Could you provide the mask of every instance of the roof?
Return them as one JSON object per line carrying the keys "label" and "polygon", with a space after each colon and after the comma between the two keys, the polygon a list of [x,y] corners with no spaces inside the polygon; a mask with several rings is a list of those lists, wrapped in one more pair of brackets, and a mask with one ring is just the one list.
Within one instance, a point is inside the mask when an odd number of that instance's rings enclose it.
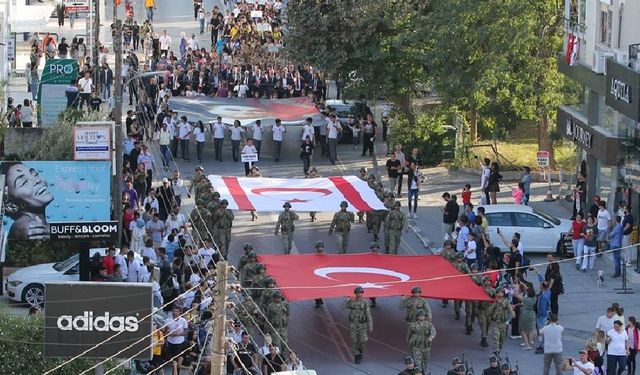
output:
{"label": "roof", "polygon": [[[524,205],[510,204],[496,204],[494,205],[487,205],[481,206],[485,208],[485,213],[500,212],[526,212],[530,213],[533,212],[533,208],[529,206]],[[475,208],[480,207],[479,205]]]}

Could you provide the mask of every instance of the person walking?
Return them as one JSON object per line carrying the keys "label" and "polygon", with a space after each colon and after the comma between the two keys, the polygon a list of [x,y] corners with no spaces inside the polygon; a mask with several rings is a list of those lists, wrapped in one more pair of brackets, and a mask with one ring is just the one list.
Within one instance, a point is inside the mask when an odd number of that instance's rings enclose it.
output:
{"label": "person walking", "polygon": [[373,328],[373,323],[370,311],[370,307],[368,301],[363,298],[364,290],[360,285],[354,289],[355,298],[346,300],[341,307],[349,311],[348,320],[350,324],[350,335],[352,347],[354,354],[354,362],[357,364],[361,364],[363,357],[363,350],[364,344],[368,339],[368,332],[372,332]]}
{"label": "person walking", "polygon": [[314,147],[311,139],[308,135],[303,142],[300,148],[301,151],[300,156],[303,162],[303,173],[307,178],[310,167],[310,162]]}
{"label": "person walking", "polygon": [[339,212],[335,213],[329,229],[329,235],[331,236],[335,229],[337,242],[338,252],[341,254],[345,254],[347,250],[349,238],[349,235],[351,227],[351,223],[354,223],[355,215],[351,212],[346,211],[348,204],[345,200],[340,203],[341,208]]}
{"label": "person walking", "polygon": [[260,156],[262,137],[262,133],[261,120],[256,120],[255,123],[252,128],[252,136],[251,138],[256,149],[258,157],[259,160]]}
{"label": "person walking", "polygon": [[285,202],[283,206],[284,211],[279,214],[277,222],[275,229],[275,233],[276,237],[280,232],[282,238],[284,254],[289,255],[291,251],[293,238],[293,234],[295,229],[294,221],[299,220],[299,216],[290,210],[291,206],[290,202]]}
{"label": "person walking", "polygon": [[524,196],[521,202],[522,205],[527,205],[529,204],[530,196],[530,186],[532,181],[530,171],[530,167],[526,166],[523,167],[524,173],[521,180],[524,188]]}
{"label": "person walking", "polygon": [[276,291],[273,296],[273,301],[269,304],[265,315],[268,322],[270,322],[269,326],[274,345],[280,347],[284,347],[284,346],[288,340],[288,323],[290,312],[288,303],[283,300],[282,294],[278,291]]}
{"label": "person walking", "polygon": [[488,315],[491,323],[494,348],[494,354],[498,357],[504,344],[505,339],[507,335],[507,330],[509,322],[515,315],[513,308],[509,302],[505,297],[503,289],[500,288],[496,290],[495,301],[488,309]]}
{"label": "person walking", "polygon": [[232,147],[232,157],[235,163],[240,160],[240,152],[239,147],[244,133],[244,129],[241,125],[239,120],[234,120],[233,126],[228,128],[229,130]]}
{"label": "person walking", "polygon": [[272,137],[274,145],[274,161],[278,163],[280,159],[283,137],[287,130],[281,123],[281,119],[276,119],[275,124],[272,128]]}
{"label": "person walking", "polygon": [[154,13],[154,9],[156,9],[155,0],[145,0],[145,4],[146,14],[147,14],[146,19],[149,23],[153,23]]}
{"label": "person walking", "polygon": [[222,150],[225,133],[226,125],[222,123],[222,118],[218,115],[216,122],[212,126],[213,139],[214,143],[215,160],[221,162],[222,162]]}
{"label": "person walking", "polygon": [[581,267],[582,272],[586,272],[587,269],[592,270],[594,266],[595,260],[595,256],[598,243],[597,239],[598,229],[593,216],[589,215],[587,222],[583,230],[584,235],[583,252],[583,259]]}
{"label": "person walking", "polygon": [[337,160],[337,146],[338,136],[342,131],[342,127],[335,114],[332,113],[326,126],[327,131],[328,151],[330,161],[332,165],[335,165]]}
{"label": "person walking", "polygon": [[[247,139],[247,143],[243,147],[241,151],[241,155],[257,155],[258,151],[254,145],[253,139]],[[251,166],[252,162],[244,162],[245,175],[248,176],[251,174],[251,170],[252,168]]]}
{"label": "person walking", "polygon": [[[417,206],[419,191],[419,187],[420,183],[418,174],[417,165],[416,163],[412,163],[409,170],[407,174],[408,176],[407,182],[408,188],[408,201],[409,217],[415,219],[417,218]],[[413,201],[413,213],[412,210],[412,199]]]}
{"label": "person walking", "polygon": [[621,278],[621,273],[622,263],[621,252],[623,233],[623,229],[621,224],[621,220],[620,216],[615,216],[614,221],[615,223],[611,231],[609,241],[609,248],[614,250],[612,252],[614,264],[614,274],[610,277],[615,278]]}
{"label": "person walking", "polygon": [[394,193],[398,181],[399,171],[403,168],[400,162],[396,157],[395,153],[392,153],[386,163],[387,174],[389,181],[389,191]]}
{"label": "person walking", "polygon": [[497,204],[497,192],[500,192],[500,187],[499,185],[502,180],[503,176],[499,173],[499,164],[496,162],[492,162],[490,172],[487,189],[489,193],[490,203],[493,204]]}
{"label": "person walking", "polygon": [[563,351],[562,334],[564,327],[558,324],[558,315],[553,313],[549,317],[549,322],[540,331],[544,338],[543,375],[549,375],[551,363],[553,362],[555,369],[555,373],[558,375],[562,374],[562,355]]}
{"label": "person walking", "polygon": [[182,160],[190,162],[189,148],[189,144],[192,132],[191,125],[187,121],[187,117],[183,115],[181,118],[181,122],[178,127],[178,137],[180,141],[180,145]]}
{"label": "person walking", "polygon": [[406,233],[408,231],[407,220],[405,214],[400,211],[401,203],[395,200],[393,208],[386,217],[385,222],[385,228],[389,228],[384,232],[389,234],[389,247],[388,249],[391,254],[397,255],[403,231]]}
{"label": "person walking", "polygon": [[373,156],[374,150],[374,146],[376,134],[376,125],[372,114],[367,114],[367,118],[362,127],[363,135],[362,133],[363,141],[363,145],[362,156],[366,155],[367,151],[369,152],[369,156]]}
{"label": "person walking", "polygon": [[454,227],[456,222],[458,218],[460,208],[456,200],[451,197],[450,193],[446,192],[442,194],[442,199],[446,202],[444,207],[441,210],[443,217],[443,237],[445,236],[451,240]]}
{"label": "person walking", "polygon": [[585,240],[584,235],[585,235],[584,231],[586,224],[582,218],[581,214],[577,214],[573,222],[572,223],[572,227],[569,233],[572,237],[572,247],[574,251],[576,262],[576,269],[581,270],[584,259],[583,257],[584,253],[584,244]]}
{"label": "person walking", "polygon": [[436,338],[436,328],[430,321],[426,319],[426,311],[420,308],[416,313],[416,320],[409,324],[407,335],[407,341],[409,344],[411,353],[416,362],[416,366],[425,373],[430,359],[431,342]]}
{"label": "person walking", "polygon": [[546,260],[550,263],[545,273],[545,279],[549,284],[549,288],[551,292],[550,298],[551,308],[551,313],[558,315],[559,310],[559,306],[558,301],[559,295],[564,294],[564,285],[562,276],[560,272],[559,264],[557,263],[557,259],[554,254],[549,254]]}
{"label": "person walking", "polygon": [[195,139],[196,144],[197,158],[200,163],[202,163],[202,156],[206,138],[205,135],[205,130],[203,122],[199,120],[193,132]]}
{"label": "person walking", "polygon": [[56,5],[55,9],[59,28],[65,27],[64,26],[65,16],[66,12],[66,8],[63,1],[62,0]]}
{"label": "person walking", "polygon": [[607,375],[620,375],[624,372],[626,365],[626,359],[630,352],[629,349],[629,338],[627,333],[623,327],[623,322],[619,320],[615,320],[613,324],[613,328],[607,332]]}
{"label": "person walking", "polygon": [[632,214],[631,214],[629,206],[625,203],[623,211],[622,220],[621,224],[623,229],[622,246],[624,249],[624,258],[625,266],[628,267],[631,265],[632,254],[631,239],[631,234],[633,230],[634,224],[634,219]]}

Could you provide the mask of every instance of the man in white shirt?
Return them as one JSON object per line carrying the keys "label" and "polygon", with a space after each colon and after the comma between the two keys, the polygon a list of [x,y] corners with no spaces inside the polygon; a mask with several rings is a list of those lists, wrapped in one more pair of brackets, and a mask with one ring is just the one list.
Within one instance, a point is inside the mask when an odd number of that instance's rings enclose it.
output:
{"label": "man in white shirt", "polygon": [[477,247],[476,240],[475,236],[476,237],[474,232],[469,232],[468,235],[468,239],[466,248],[465,252],[465,256],[468,266],[471,267],[471,265],[476,263],[477,256],[476,251]]}
{"label": "man in white shirt", "polygon": [[262,136],[261,120],[256,120],[255,124],[253,125],[252,132],[252,136],[253,144],[255,147],[257,151],[258,159],[259,157],[261,148]]}
{"label": "man in white shirt", "polygon": [[89,72],[85,72],[84,77],[79,79],[78,84],[79,93],[80,99],[80,109],[83,109],[83,103],[86,103],[87,107],[87,110],[90,110],[90,103],[91,95],[93,87],[92,79]]}
{"label": "man in white shirt", "polygon": [[563,349],[562,338],[562,333],[564,329],[561,325],[557,324],[558,318],[557,314],[552,313],[549,318],[549,322],[547,325],[540,329],[540,333],[544,336],[544,352],[543,375],[549,375],[550,365],[553,361],[556,370],[555,374],[562,374],[562,368],[561,370]]}
{"label": "man in white shirt", "polygon": [[173,138],[173,133],[169,132],[168,127],[166,122],[163,122],[161,129],[158,134],[158,141],[160,148],[164,170],[168,170],[168,168],[173,159],[172,158],[170,150],[170,145]]}
{"label": "man in white shirt", "polygon": [[177,159],[178,142],[177,135],[178,117],[178,113],[171,110],[168,110],[168,116],[162,122],[167,124],[167,130],[172,136],[170,144],[170,149],[173,159]]}
{"label": "man in white shirt", "polygon": [[605,315],[599,317],[596,324],[596,330],[604,331],[606,333],[613,329],[614,317],[615,311],[612,307],[608,307]]}
{"label": "man in white shirt", "polygon": [[190,161],[189,152],[189,143],[192,130],[191,125],[187,121],[187,116],[181,116],[181,122],[178,129],[180,142],[181,154],[183,160]]}
{"label": "man in white shirt", "polygon": [[127,265],[126,281],[131,282],[137,282],[140,274],[142,271],[143,265],[139,261],[135,259],[135,255],[134,251],[130,250],[127,253],[126,261]]}
{"label": "man in white shirt", "polygon": [[597,213],[597,226],[598,232],[597,237],[598,241],[602,242],[607,240],[607,236],[610,228],[612,219],[610,214],[606,207],[606,202],[600,201],[599,205],[599,209]]}
{"label": "man in white shirt", "polygon": [[122,246],[119,253],[115,255],[115,260],[114,258],[115,263],[120,265],[120,271],[123,276],[123,281],[125,281],[127,277],[128,273],[128,268],[127,255],[129,250],[127,246]]}
{"label": "man in white shirt", "polygon": [[207,266],[211,263],[210,262],[214,261],[214,257],[216,253],[216,251],[212,246],[212,244],[210,240],[205,240],[204,246],[198,250],[198,254],[201,258],[203,264],[200,266],[205,267],[209,267]]}
{"label": "man in white shirt", "polygon": [[242,138],[244,131],[243,127],[240,126],[240,122],[237,120],[235,120],[233,126],[229,127],[230,137],[232,145],[232,157],[235,162],[239,162],[239,152],[240,152],[239,148]]}
{"label": "man in white shirt", "polygon": [[153,240],[149,238],[145,242],[145,247],[142,248],[141,255],[144,257],[148,257],[150,261],[154,263],[155,265],[157,262],[157,256],[156,251],[153,246]]}
{"label": "man in white shirt", "polygon": [[[241,154],[244,155],[257,155],[257,150],[255,146],[253,145],[253,141],[252,139],[248,139],[246,144],[242,149]],[[245,162],[244,164],[245,172],[245,176],[248,176],[250,172],[251,164],[250,162]]]}
{"label": "man in white shirt", "polygon": [[189,196],[188,192],[184,183],[184,180],[180,178],[180,172],[177,170],[173,170],[173,177],[171,180],[171,184],[174,194],[174,198],[179,209],[181,206],[181,200],[183,196]]}
{"label": "man in white shirt", "polygon": [[222,150],[224,138],[224,135],[226,127],[222,122],[222,118],[218,115],[216,122],[212,124],[212,130],[214,143],[215,155],[215,160],[222,162]]}
{"label": "man in white shirt", "polygon": [[312,144],[314,141],[315,133],[314,128],[312,125],[313,119],[310,117],[308,117],[305,123],[302,128],[302,141],[304,141],[308,136],[310,139]]}
{"label": "man in white shirt", "polygon": [[579,359],[573,362],[572,366],[573,368],[573,375],[589,375],[593,374],[595,367],[593,363],[588,359],[588,352],[584,349],[579,351]]}
{"label": "man in white shirt", "polygon": [[195,34],[191,34],[191,39],[187,42],[189,49],[190,47],[192,51],[199,50],[199,46],[196,40],[195,39]]}
{"label": "man in white shirt", "polygon": [[183,355],[180,354],[185,350],[184,345],[186,337],[188,333],[188,323],[180,314],[180,310],[178,307],[174,307],[172,311],[172,317],[168,318],[165,323],[165,336],[168,343],[168,347],[169,351],[168,355],[171,358],[176,358],[178,370],[181,366],[183,361]]}
{"label": "man in white shirt", "polygon": [[171,46],[172,42],[171,37],[168,36],[167,32],[168,31],[164,29],[162,37],[161,35],[159,39],[160,49],[161,55],[163,55],[167,58],[168,52],[171,48]]}
{"label": "man in white shirt", "polygon": [[286,133],[286,127],[282,126],[280,119],[276,119],[275,124],[272,128],[274,145],[274,161],[279,162],[283,137],[284,133]]}
{"label": "man in white shirt", "polygon": [[337,148],[338,134],[342,131],[342,127],[335,114],[331,114],[326,127],[327,129],[328,148],[329,158],[332,164],[335,165],[337,158]]}
{"label": "man in white shirt", "polygon": [[166,220],[165,224],[167,233],[171,233],[175,228],[177,234],[180,230],[184,224],[184,222],[180,220],[177,216],[178,212],[175,208],[171,213],[170,217]]}

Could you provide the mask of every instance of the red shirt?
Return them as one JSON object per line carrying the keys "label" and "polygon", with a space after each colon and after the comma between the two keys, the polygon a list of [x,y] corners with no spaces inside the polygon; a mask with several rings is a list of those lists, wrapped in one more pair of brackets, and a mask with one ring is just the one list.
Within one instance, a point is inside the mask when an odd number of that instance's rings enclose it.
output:
{"label": "red shirt", "polygon": [[105,268],[107,272],[108,275],[112,275],[113,274],[114,262],[114,258],[108,255],[105,255],[102,260],[102,264]]}
{"label": "red shirt", "polygon": [[471,203],[471,191],[469,190],[464,190],[461,194],[463,205],[467,205]]}
{"label": "red shirt", "polygon": [[586,222],[584,221],[579,222],[574,220],[572,223],[572,239],[574,240],[578,240],[584,238],[581,235],[585,226],[586,226]]}

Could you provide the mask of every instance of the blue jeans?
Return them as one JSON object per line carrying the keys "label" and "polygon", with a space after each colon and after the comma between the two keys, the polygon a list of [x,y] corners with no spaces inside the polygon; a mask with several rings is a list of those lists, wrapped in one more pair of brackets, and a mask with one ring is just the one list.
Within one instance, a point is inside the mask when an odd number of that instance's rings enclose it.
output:
{"label": "blue jeans", "polygon": [[150,22],[154,21],[153,20],[154,11],[153,7],[148,7],[146,8],[147,14],[147,20]]}
{"label": "blue jeans", "polygon": [[530,194],[524,194],[524,196],[521,202],[522,205],[528,205],[530,198]]}
{"label": "blue jeans", "polygon": [[111,85],[109,84],[103,84],[103,99],[106,100],[110,98],[111,94]]}
{"label": "blue jeans", "polygon": [[169,145],[160,145],[161,154],[162,156],[163,166],[169,166],[173,159],[170,150]]}
{"label": "blue jeans", "polygon": [[205,33],[204,32],[205,24],[205,19],[199,19],[200,33],[201,34]]}
{"label": "blue jeans", "polygon": [[417,210],[417,203],[419,190],[417,189],[408,189],[408,206],[410,214],[412,211],[412,198],[413,200],[413,212],[415,213]]}
{"label": "blue jeans", "polygon": [[[621,275],[621,250],[617,249],[612,252],[615,269],[614,275],[619,276]],[[620,246],[615,246],[618,247]]]}
{"label": "blue jeans", "polygon": [[625,369],[626,365],[626,356],[612,355],[607,355],[607,365],[606,363],[607,371],[607,375],[619,375],[623,373]]}

